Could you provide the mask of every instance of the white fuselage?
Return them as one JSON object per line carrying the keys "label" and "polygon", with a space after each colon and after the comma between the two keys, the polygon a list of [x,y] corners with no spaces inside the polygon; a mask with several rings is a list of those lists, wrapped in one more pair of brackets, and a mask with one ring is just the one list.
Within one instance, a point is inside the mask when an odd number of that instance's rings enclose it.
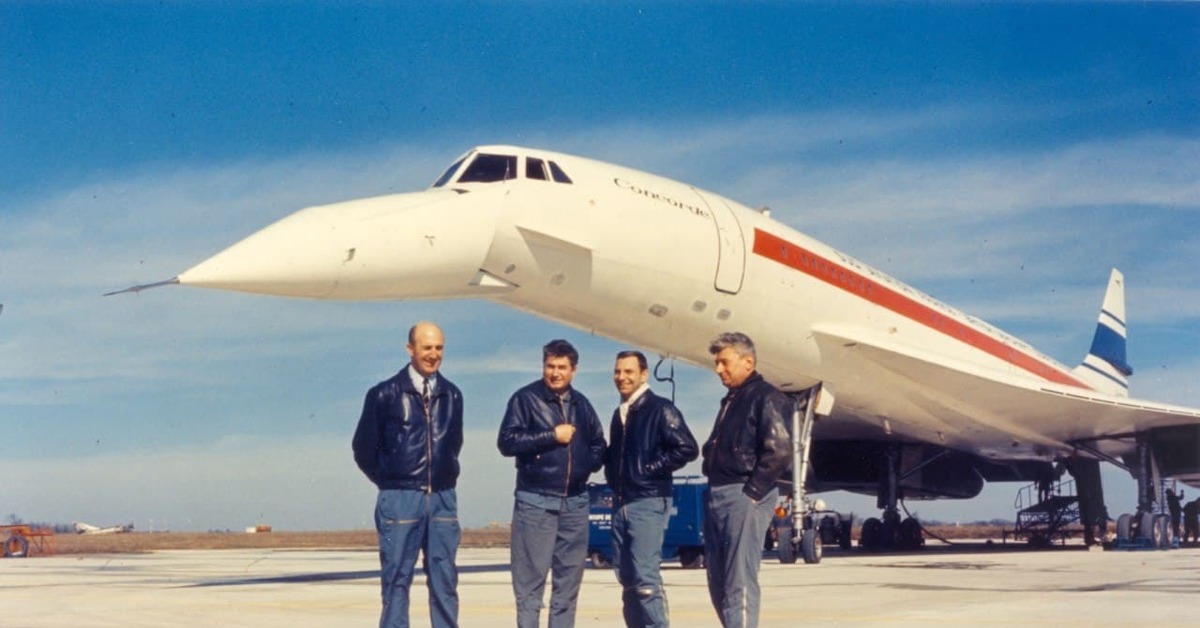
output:
{"label": "white fuselage", "polygon": [[[932,442],[987,455],[1042,457],[1067,448],[1059,439],[1042,436],[1034,425],[984,405],[964,404],[955,394],[939,395],[902,372],[869,365],[847,353],[864,337],[873,346],[895,347],[989,377],[1083,388],[1070,370],[1015,339],[760,213],[714,194],[658,176],[564,154],[508,146],[478,147],[455,165],[440,184],[424,192],[367,199],[302,210],[178,276],[181,284],[314,298],[351,299],[486,298],[552,320],[697,364],[709,363],[708,342],[721,331],[742,331],[759,346],[759,370],[781,389],[794,392],[822,382],[836,399],[833,416],[819,430],[824,437],[887,437]],[[462,181],[475,155],[503,155],[500,181]],[[550,161],[570,178],[569,182],[531,176]]]}

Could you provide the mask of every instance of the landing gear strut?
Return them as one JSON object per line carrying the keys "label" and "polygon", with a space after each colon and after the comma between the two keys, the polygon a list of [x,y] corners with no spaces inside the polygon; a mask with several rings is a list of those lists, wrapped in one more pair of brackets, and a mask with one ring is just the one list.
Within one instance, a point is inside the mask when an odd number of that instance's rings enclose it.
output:
{"label": "landing gear strut", "polygon": [[859,544],[864,549],[872,551],[890,549],[914,550],[923,547],[925,543],[920,523],[913,517],[901,518],[899,506],[901,495],[900,449],[898,445],[888,446],[886,457],[886,474],[881,483],[876,506],[883,510],[881,518],[870,518],[864,521],[860,534]]}

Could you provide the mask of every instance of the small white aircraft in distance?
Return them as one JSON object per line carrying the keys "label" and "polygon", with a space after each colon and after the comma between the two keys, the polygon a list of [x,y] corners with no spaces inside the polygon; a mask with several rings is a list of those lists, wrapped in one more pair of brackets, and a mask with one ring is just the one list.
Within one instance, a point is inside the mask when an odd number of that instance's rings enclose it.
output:
{"label": "small white aircraft in distance", "polygon": [[883,516],[865,521],[860,542],[867,546],[920,546],[920,523],[899,516],[900,499],[969,498],[979,494],[985,481],[1052,481],[1068,470],[1077,487],[1077,506],[1088,544],[1098,540],[1094,528],[1108,524],[1099,471],[1101,460],[1126,468],[1140,483],[1136,512],[1118,518],[1118,538],[1165,546],[1171,529],[1161,510],[1161,479],[1172,478],[1200,487],[1200,410],[1128,398],[1124,278],[1112,270],[1091,349],[1078,367],[1068,368],[1016,339],[766,215],[705,190],[648,173],[561,153],[511,146],[482,146],[466,152],[426,190],[310,207],[288,216],[167,281],[128,288],[124,292],[171,284],[313,299],[370,300],[481,298],[697,365],[709,365],[708,344],[718,332],[743,331],[757,344],[759,369],[769,381],[797,397],[795,500],[788,504],[805,560],[814,559],[811,507],[803,491],[849,490],[876,495]]}
{"label": "small white aircraft in distance", "polygon": [[90,535],[115,534],[120,533],[129,533],[134,529],[134,525],[131,523],[123,525],[118,525],[103,527],[99,527],[82,522],[74,522],[73,526],[77,534]]}

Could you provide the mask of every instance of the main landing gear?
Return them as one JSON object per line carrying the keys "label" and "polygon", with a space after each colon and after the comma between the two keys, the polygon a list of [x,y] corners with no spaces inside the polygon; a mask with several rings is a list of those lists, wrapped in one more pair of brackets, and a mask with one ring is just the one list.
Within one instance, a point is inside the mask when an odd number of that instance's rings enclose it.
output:
{"label": "main landing gear", "polygon": [[864,521],[860,533],[859,546],[866,550],[873,551],[897,549],[908,550],[916,550],[924,546],[925,542],[921,525],[916,519],[910,516],[902,519],[898,508],[901,495],[900,484],[900,454],[898,446],[891,446],[887,452],[887,473],[881,484],[876,505],[883,510],[881,518],[869,518]]}

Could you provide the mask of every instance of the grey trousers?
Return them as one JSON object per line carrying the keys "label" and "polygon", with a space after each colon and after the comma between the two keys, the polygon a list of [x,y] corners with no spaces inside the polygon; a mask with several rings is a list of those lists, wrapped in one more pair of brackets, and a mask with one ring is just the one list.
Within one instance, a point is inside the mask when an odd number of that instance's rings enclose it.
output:
{"label": "grey trousers", "polygon": [[546,509],[517,499],[514,504],[511,532],[510,556],[513,588],[517,607],[517,623],[519,628],[538,628],[547,572],[551,572],[552,588],[549,607],[549,628],[572,628],[575,622],[576,604],[584,572],[587,544],[589,511],[586,499],[576,505],[562,499],[560,509]]}
{"label": "grey trousers", "polygon": [[626,626],[630,628],[666,628],[669,624],[666,598],[660,571],[664,533],[670,517],[671,498],[648,497],[621,504],[613,511],[611,536],[615,571],[622,588],[623,614]]}
{"label": "grey trousers", "polygon": [[742,492],[742,484],[710,487],[705,504],[705,558],[710,598],[724,628],[755,628],[758,624],[760,593],[758,574],[764,540],[778,496],[778,489],[772,489],[760,502],[756,502]]}

